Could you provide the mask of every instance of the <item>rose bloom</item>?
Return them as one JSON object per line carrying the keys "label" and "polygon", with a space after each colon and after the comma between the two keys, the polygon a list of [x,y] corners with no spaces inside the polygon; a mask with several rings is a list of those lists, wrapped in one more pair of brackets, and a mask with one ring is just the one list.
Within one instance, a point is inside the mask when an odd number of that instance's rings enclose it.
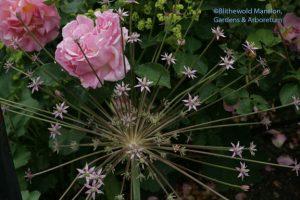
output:
{"label": "rose bloom", "polygon": [[300,18],[298,17],[293,13],[288,13],[284,16],[283,21],[283,23],[278,23],[278,26],[276,32],[280,31],[280,33],[283,39],[287,44],[292,45],[292,47],[297,49],[297,51],[300,51]]}
{"label": "rose bloom", "polygon": [[58,36],[59,32],[59,27],[60,17],[57,10],[55,6],[52,5],[50,6],[43,3],[43,0],[0,0],[0,40],[8,47],[16,49],[20,47],[22,49],[29,52],[34,51],[39,51],[43,48],[40,45],[36,43],[30,34],[26,30],[22,23],[17,17],[17,14],[26,25],[31,32],[37,39],[42,46],[49,42],[53,40]]}
{"label": "rose bloom", "polygon": [[[127,72],[131,68],[126,57],[123,57],[123,44],[125,44],[128,37],[128,32],[126,28],[122,28],[121,32],[120,21],[118,14],[114,13],[110,10],[102,12],[95,12],[96,17],[95,26],[92,19],[82,15],[77,16],[76,20],[69,22],[63,29],[63,41],[58,45],[55,53],[55,57],[58,63],[71,75],[80,79],[82,86],[86,88],[90,87],[92,88],[101,87],[104,81],[115,81],[123,79],[125,76],[125,71]],[[124,41],[122,43],[122,38],[121,33],[123,32]],[[126,71],[125,68],[124,63],[126,66]]]}

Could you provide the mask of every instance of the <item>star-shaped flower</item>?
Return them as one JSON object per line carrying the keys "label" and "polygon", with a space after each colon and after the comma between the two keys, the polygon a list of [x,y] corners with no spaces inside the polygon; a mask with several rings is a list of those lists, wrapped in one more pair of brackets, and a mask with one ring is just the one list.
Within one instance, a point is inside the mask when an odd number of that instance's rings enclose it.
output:
{"label": "star-shaped flower", "polygon": [[166,61],[168,65],[175,64],[176,63],[176,59],[174,58],[172,53],[169,54],[165,53],[164,54],[160,56],[163,57],[160,59],[164,61],[165,60]]}
{"label": "star-shaped flower", "polygon": [[124,17],[125,17],[129,16],[127,11],[124,11],[123,7],[122,9],[120,8],[119,7],[117,11],[116,9],[116,12],[121,20],[122,21],[124,21]]}
{"label": "star-shaped flower", "polygon": [[224,34],[223,28],[222,30],[218,25],[216,28],[211,28],[212,32],[215,36],[216,40],[219,40],[221,36],[222,37],[225,38],[226,36]]}
{"label": "star-shaped flower", "polygon": [[55,109],[52,114],[56,117],[54,118],[61,117],[59,118],[63,119],[63,114],[66,113],[67,113],[67,108],[68,110],[69,106],[67,106],[66,107],[65,102],[58,104],[55,105],[57,106],[53,108]]}
{"label": "star-shaped flower", "polygon": [[31,90],[32,94],[36,91],[39,91],[40,86],[43,84],[43,81],[39,79],[41,78],[39,77],[35,78],[32,78],[31,80],[32,82],[26,87],[33,89]]}
{"label": "star-shaped flower", "polygon": [[238,141],[236,145],[232,143],[231,142],[232,148],[229,149],[229,151],[233,152],[232,157],[235,157],[237,154],[241,159],[242,157],[242,152],[244,148],[244,146],[240,146],[239,141]]}
{"label": "star-shaped flower", "polygon": [[128,37],[128,43],[132,43],[139,42],[142,40],[139,39],[140,35],[139,33],[135,32],[134,32],[129,36]]}
{"label": "star-shaped flower", "polygon": [[192,97],[189,93],[188,95],[188,99],[182,101],[186,104],[184,104],[187,108],[188,106],[188,111],[191,111],[189,110],[194,109],[196,112],[197,110],[197,106],[200,106],[201,104],[201,103],[198,96],[196,96]]}
{"label": "star-shaped flower", "polygon": [[242,167],[236,167],[236,169],[239,173],[238,178],[241,178],[243,180],[245,176],[249,176],[248,172],[250,171],[245,164],[245,163],[240,162],[240,166]]}
{"label": "star-shaped flower", "polygon": [[97,181],[92,181],[92,183],[90,184],[85,184],[85,186],[88,190],[86,191],[86,195],[87,194],[94,200],[96,199],[96,194],[100,194],[104,193],[100,190],[100,188],[103,184]]}
{"label": "star-shaped flower", "polygon": [[94,176],[93,175],[95,172],[95,167],[93,167],[89,168],[88,164],[86,163],[85,167],[82,169],[77,169],[78,173],[79,171],[78,178],[85,178],[86,180],[87,185],[89,183],[91,179],[93,179]]}
{"label": "star-shaped flower", "polygon": [[132,89],[130,87],[129,89],[129,84],[125,84],[124,82],[121,82],[121,84],[116,84],[114,92],[118,97],[119,95],[119,97],[124,95],[127,96],[128,96],[128,93],[126,93]]}
{"label": "star-shaped flower", "polygon": [[55,139],[56,136],[61,135],[60,131],[59,131],[61,128],[61,126],[57,123],[53,124],[51,124],[51,127],[47,129],[50,131],[50,138]]}
{"label": "star-shaped flower", "polygon": [[223,66],[228,70],[231,69],[233,69],[235,68],[231,65],[233,65],[235,61],[234,58],[233,58],[229,56],[224,56],[226,57],[221,57],[222,62],[218,65]]}
{"label": "star-shaped flower", "polygon": [[8,62],[7,60],[3,66],[3,69],[4,67],[6,74],[12,67],[13,69],[14,62],[10,60],[8,60]]}
{"label": "star-shaped flower", "polygon": [[184,66],[184,71],[182,73],[187,76],[187,77],[193,79],[198,77],[195,75],[197,71],[198,70],[194,70],[189,67]]}
{"label": "star-shaped flower", "polygon": [[246,40],[245,44],[241,45],[245,48],[246,51],[252,53],[252,54],[256,54],[256,50],[259,48],[255,47],[255,43],[253,42],[249,42]]}
{"label": "star-shaped flower", "polygon": [[138,83],[139,81],[138,85],[134,86],[136,87],[140,87],[141,88],[141,92],[145,91],[143,90],[150,92],[150,88],[149,88],[152,83],[154,82],[147,80],[147,78],[145,77],[142,79],[137,77]]}
{"label": "star-shaped flower", "polygon": [[253,142],[251,142],[249,148],[248,148],[250,152],[251,155],[254,156],[255,156],[255,151],[257,151],[256,146]]}

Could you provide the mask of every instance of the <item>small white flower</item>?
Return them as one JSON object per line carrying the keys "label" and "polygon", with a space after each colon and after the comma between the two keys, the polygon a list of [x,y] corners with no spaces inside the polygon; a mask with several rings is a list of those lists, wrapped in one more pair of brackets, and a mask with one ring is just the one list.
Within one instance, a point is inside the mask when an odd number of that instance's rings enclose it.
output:
{"label": "small white flower", "polygon": [[295,171],[297,176],[299,175],[300,167],[300,162],[299,164],[295,158],[294,165],[294,166],[292,170],[293,171]]}
{"label": "small white flower", "polygon": [[38,61],[39,57],[38,58],[39,55],[35,53],[31,56],[32,63],[33,62],[34,62]]}
{"label": "small white flower", "polygon": [[19,49],[19,45],[21,41],[21,38],[15,37],[11,39],[10,44],[14,49]]}
{"label": "small white flower", "polygon": [[187,77],[193,79],[198,77],[195,75],[197,71],[198,70],[194,70],[189,67],[184,66],[185,71],[182,72],[183,74],[187,76]]}
{"label": "small white flower", "polygon": [[121,82],[121,84],[116,84],[114,91],[115,94],[120,97],[121,96],[126,95],[124,96],[128,96],[128,93],[126,93],[132,89],[130,87],[129,89],[129,84],[125,84],[124,82]]}
{"label": "small white flower", "polygon": [[174,58],[172,53],[169,54],[165,53],[164,54],[160,56],[163,57],[160,59],[164,61],[165,60],[166,61],[168,65],[175,64],[176,63],[176,59]]}
{"label": "small white flower", "polygon": [[212,32],[215,36],[216,40],[219,40],[221,36],[222,37],[225,38],[226,36],[224,34],[223,28],[222,30],[218,25],[216,28],[211,28]]}
{"label": "small white flower", "polygon": [[122,123],[125,127],[129,127],[135,124],[135,120],[137,119],[132,113],[128,113],[126,114],[123,116],[122,116],[120,120],[122,121]]}
{"label": "small white flower", "polygon": [[61,126],[57,123],[53,124],[51,124],[51,127],[47,129],[50,131],[50,138],[55,139],[56,136],[61,135],[60,131],[59,131],[61,128]]}
{"label": "small white flower", "polygon": [[245,163],[240,162],[240,166],[242,167],[236,167],[236,169],[239,173],[238,178],[241,178],[243,180],[245,176],[249,176],[248,172],[250,171],[245,164]]}
{"label": "small white flower", "polygon": [[139,33],[135,32],[134,32],[129,36],[128,37],[128,43],[132,43],[139,42],[142,40],[139,39],[140,35]]}
{"label": "small white flower", "polygon": [[240,146],[239,141],[238,141],[236,145],[232,143],[231,142],[232,148],[229,149],[229,151],[233,152],[232,157],[235,157],[237,154],[241,159],[242,157],[242,152],[244,148],[244,146]]}
{"label": "small white flower", "polygon": [[94,200],[96,199],[96,194],[100,194],[104,193],[100,190],[100,188],[103,184],[99,182],[94,180],[91,184],[85,184],[85,186],[88,190],[86,191],[86,195],[87,194]]}
{"label": "small white flower", "polygon": [[3,66],[3,67],[6,71],[6,74],[12,67],[13,69],[14,62],[10,60],[6,61],[6,62]]}
{"label": "small white flower", "polygon": [[271,123],[272,123],[269,117],[265,116],[264,116],[261,121],[260,123],[264,125],[265,125],[265,126],[268,131],[269,127],[270,125],[271,127]]}
{"label": "small white flower", "polygon": [[221,57],[222,62],[218,65],[223,66],[228,70],[231,69],[233,69],[235,68],[231,65],[233,65],[235,61],[233,57],[225,56],[226,57]]}
{"label": "small white flower", "polygon": [[123,7],[122,9],[120,8],[119,7],[117,11],[116,9],[116,12],[121,20],[122,21],[124,21],[124,17],[125,17],[129,16],[127,11],[124,11]]}
{"label": "small white flower", "polygon": [[251,142],[249,148],[250,154],[253,156],[255,156],[255,151],[257,151],[256,146],[253,142]]}
{"label": "small white flower", "polygon": [[292,103],[295,105],[297,111],[298,109],[299,111],[300,101],[299,97],[293,96],[292,95],[293,101]]}
{"label": "small white flower", "polygon": [[255,51],[259,48],[255,47],[255,43],[253,42],[249,42],[246,40],[245,44],[241,45],[245,48],[246,51],[251,53],[254,54],[255,54]]}
{"label": "small white flower", "polygon": [[56,117],[54,118],[61,117],[59,118],[63,119],[63,114],[66,113],[67,113],[67,108],[68,110],[69,106],[67,106],[66,107],[65,102],[58,104],[55,105],[57,106],[53,108],[55,109],[52,114]]}
{"label": "small white flower", "polygon": [[36,77],[38,78],[32,78],[31,80],[32,82],[26,87],[33,89],[31,90],[32,94],[36,91],[39,91],[40,85],[44,84],[42,83],[44,82],[40,80],[40,77]]}
{"label": "small white flower", "polygon": [[200,106],[201,104],[201,103],[198,96],[196,96],[192,97],[189,93],[188,95],[188,99],[182,101],[186,104],[184,104],[187,108],[188,106],[188,111],[191,111],[189,110],[194,109],[196,112],[197,110],[197,106]]}
{"label": "small white flower", "polygon": [[89,168],[88,164],[86,163],[85,167],[82,169],[77,169],[77,170],[79,174],[78,173],[78,178],[85,178],[86,180],[87,185],[93,177],[93,175],[95,172],[95,167]]}
{"label": "small white flower", "polygon": [[137,77],[138,83],[139,81],[138,85],[134,86],[136,87],[140,87],[141,88],[141,92],[143,92],[145,90],[149,92],[150,92],[150,88],[149,87],[153,82],[146,79],[148,78],[144,77],[143,79]]}

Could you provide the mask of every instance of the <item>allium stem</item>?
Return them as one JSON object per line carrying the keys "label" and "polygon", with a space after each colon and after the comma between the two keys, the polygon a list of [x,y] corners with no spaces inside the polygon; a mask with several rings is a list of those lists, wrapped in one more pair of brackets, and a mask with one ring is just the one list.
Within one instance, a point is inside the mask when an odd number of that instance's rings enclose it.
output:
{"label": "allium stem", "polygon": [[138,176],[140,172],[139,173],[139,168],[137,164],[135,159],[132,159],[131,162],[131,176],[132,192],[133,200],[139,200],[141,199],[140,190],[140,181],[138,177]]}

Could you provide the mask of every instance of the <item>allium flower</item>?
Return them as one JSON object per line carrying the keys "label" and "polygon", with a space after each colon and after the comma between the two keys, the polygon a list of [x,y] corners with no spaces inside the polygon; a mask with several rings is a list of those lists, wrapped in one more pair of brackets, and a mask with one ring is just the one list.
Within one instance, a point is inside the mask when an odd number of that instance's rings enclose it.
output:
{"label": "allium flower", "polygon": [[249,176],[248,172],[250,171],[245,164],[245,163],[240,162],[240,167],[236,167],[236,169],[239,173],[238,178],[241,178],[243,180],[245,176]]}
{"label": "allium flower", "polygon": [[257,151],[256,146],[253,142],[251,142],[249,148],[250,154],[253,156],[255,156],[255,151]]}
{"label": "allium flower", "polygon": [[32,78],[31,80],[32,82],[26,87],[31,88],[32,95],[35,91],[39,91],[40,86],[43,84],[43,81],[39,79],[41,78],[39,77],[35,78]]}
{"label": "allium flower", "polygon": [[82,169],[77,169],[78,173],[79,173],[78,178],[85,178],[86,180],[87,185],[90,181],[91,180],[93,179],[95,171],[95,167],[93,167],[89,168],[88,164],[86,163],[85,167]]}
{"label": "allium flower", "polygon": [[215,36],[216,40],[219,40],[221,36],[222,37],[225,38],[226,36],[224,34],[223,28],[222,30],[218,25],[216,28],[211,28],[212,32]]}
{"label": "allium flower", "polygon": [[243,185],[242,184],[241,189],[247,192],[248,190],[249,192],[250,186],[248,185]]}
{"label": "allium flower", "polygon": [[3,68],[6,70],[6,74],[14,65],[14,62],[10,60],[6,61],[4,65],[3,64]]}
{"label": "allium flower", "polygon": [[271,127],[271,123],[272,123],[269,117],[267,116],[263,116],[262,121],[261,119],[261,124],[265,125],[265,126],[268,131],[269,127],[270,125]]}
{"label": "allium flower", "polygon": [[233,152],[232,157],[236,157],[237,154],[241,159],[242,157],[242,152],[244,148],[244,146],[240,146],[239,141],[237,143],[237,145],[236,145],[232,143],[231,142],[232,148],[229,149],[229,151]]}
{"label": "allium flower", "polygon": [[248,52],[252,54],[256,54],[256,52],[255,51],[259,48],[255,47],[255,43],[254,42],[250,42],[246,40],[245,44],[243,44],[244,49],[245,47],[246,52]]}
{"label": "allium flower", "polygon": [[132,43],[139,42],[141,41],[139,38],[140,36],[141,35],[136,32],[134,32],[129,36],[128,37],[128,43]]}
{"label": "allium flower", "polygon": [[129,16],[127,11],[124,11],[123,7],[122,9],[120,8],[119,7],[117,11],[116,9],[116,12],[121,20],[122,21],[124,21],[124,17],[125,17]]}
{"label": "allium flower", "polygon": [[51,127],[47,129],[50,131],[50,138],[55,139],[56,137],[57,136],[62,134],[60,132],[61,126],[57,123],[53,124],[51,124]]}
{"label": "allium flower", "polygon": [[[59,28],[60,17],[56,8],[54,5],[47,5],[43,3],[43,0],[4,0],[0,2],[0,40],[7,46],[15,49],[20,47],[22,49],[29,52],[33,51],[37,51],[41,50],[44,45],[49,42],[53,40],[58,36],[59,32]],[[28,34],[24,25],[32,32],[42,46],[42,47],[38,44],[34,40],[30,34]],[[14,39],[18,38],[18,40]]]}
{"label": "allium flower", "polygon": [[299,164],[295,158],[294,165],[292,171],[295,171],[297,176],[299,175],[300,167],[300,162]]}
{"label": "allium flower", "polygon": [[130,66],[126,57],[123,59],[122,38],[127,38],[127,29],[123,28],[123,36],[121,35],[120,20],[118,14],[114,13],[110,10],[100,13],[102,12],[96,12],[95,27],[93,20],[85,16],[81,15],[77,16],[76,20],[69,22],[63,29],[63,41],[58,45],[55,53],[55,57],[58,63],[71,75],[79,78],[83,87],[87,88],[90,87],[94,88],[102,86],[103,81],[115,81],[123,79],[125,75],[125,72],[129,72]]}
{"label": "allium flower", "polygon": [[182,73],[187,76],[187,77],[193,79],[198,77],[195,75],[197,71],[198,70],[194,70],[189,67],[184,66],[184,71]]}
{"label": "allium flower", "polygon": [[172,56],[174,55],[171,53],[170,54],[164,53],[165,54],[161,55],[162,58],[160,59],[167,62],[167,65],[175,64],[176,62],[175,63],[176,59]]}
{"label": "allium flower", "polygon": [[196,111],[197,111],[197,107],[201,105],[201,101],[200,101],[198,96],[196,96],[192,97],[189,93],[188,95],[188,99],[182,101],[186,104],[184,104],[187,108],[188,106],[188,111],[191,111],[189,110],[194,109]]}
{"label": "allium flower", "polygon": [[137,77],[138,83],[139,84],[134,87],[140,87],[142,93],[144,90],[150,92],[150,87],[149,89],[150,85],[154,82],[147,80],[147,78],[145,77],[142,79]]}
{"label": "allium flower", "polygon": [[233,65],[235,61],[232,57],[226,56],[225,57],[221,57],[222,63],[218,64],[221,66],[222,66],[226,67],[224,68],[228,70],[230,69],[234,69],[235,68],[231,65]]}
{"label": "allium flower", "polygon": [[55,105],[57,106],[53,109],[55,109],[53,112],[53,116],[54,114],[55,118],[60,117],[62,120],[63,118],[63,114],[66,113],[67,113],[67,108],[68,110],[69,106],[67,106],[66,107],[65,102],[58,104]]}
{"label": "allium flower", "polygon": [[121,96],[126,95],[124,96],[128,96],[128,93],[126,93],[132,89],[130,87],[129,89],[129,84],[124,84],[124,82],[121,82],[121,84],[116,84],[114,91],[116,95],[120,97]]}
{"label": "allium flower", "polygon": [[27,181],[31,184],[32,182],[33,175],[30,168],[28,168],[26,172],[25,170],[25,176],[24,176]]}
{"label": "allium flower", "polygon": [[85,186],[88,190],[86,191],[86,195],[87,194],[94,200],[96,199],[96,194],[101,194],[103,193],[100,189],[103,184],[103,183],[96,181],[92,181],[92,183],[90,184],[86,184]]}

